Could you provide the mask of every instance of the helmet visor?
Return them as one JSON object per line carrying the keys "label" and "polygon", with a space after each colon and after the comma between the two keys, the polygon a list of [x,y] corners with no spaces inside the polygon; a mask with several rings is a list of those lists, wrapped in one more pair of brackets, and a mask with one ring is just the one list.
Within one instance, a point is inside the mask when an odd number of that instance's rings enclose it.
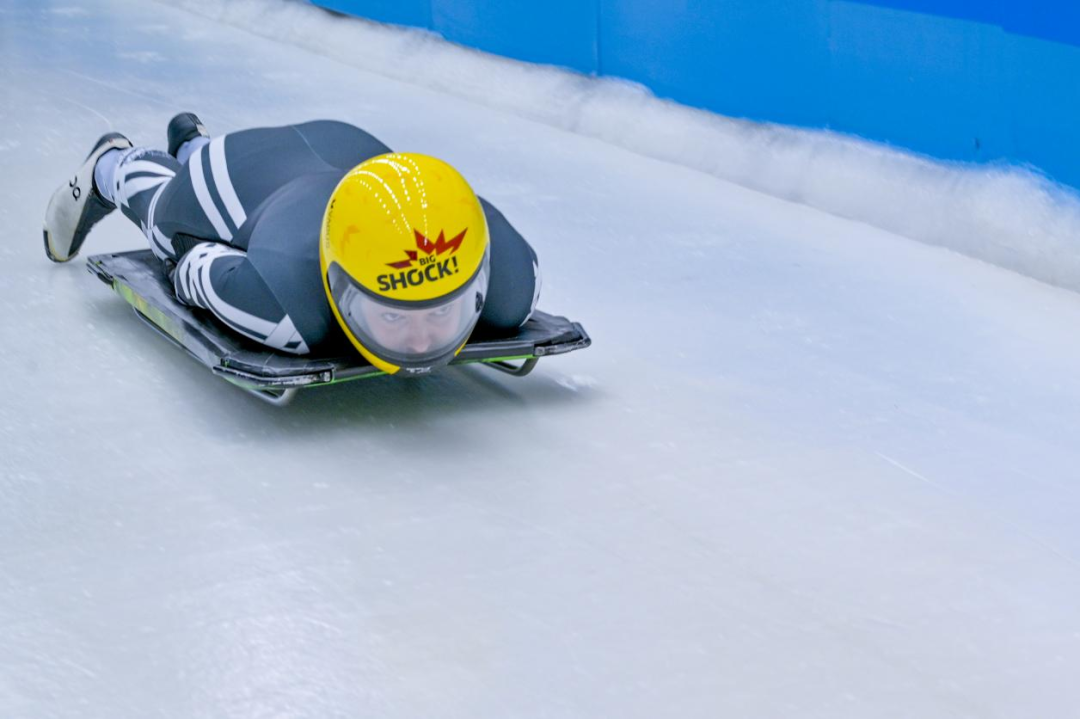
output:
{"label": "helmet visor", "polygon": [[360,286],[335,262],[328,268],[328,279],[333,299],[350,333],[367,351],[392,364],[406,368],[429,368],[449,363],[470,335],[480,316],[487,287],[487,264],[485,261],[471,280],[449,296],[420,303],[395,302],[377,296]]}

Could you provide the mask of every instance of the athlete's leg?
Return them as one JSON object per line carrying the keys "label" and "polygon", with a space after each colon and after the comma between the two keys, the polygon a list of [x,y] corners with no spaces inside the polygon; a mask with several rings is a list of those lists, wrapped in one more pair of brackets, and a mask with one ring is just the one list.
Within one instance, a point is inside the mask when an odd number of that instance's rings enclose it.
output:
{"label": "athlete's leg", "polygon": [[[145,233],[159,258],[178,263],[171,276],[179,301],[208,310],[233,329],[262,344],[294,354],[308,354],[309,346],[246,255],[248,235],[257,224],[262,202],[280,186],[307,172],[325,173],[333,168],[296,129],[288,127],[249,130],[209,140],[193,137],[193,152],[179,144],[175,154],[191,156],[185,165],[166,154],[143,148],[123,156],[113,169],[108,182],[126,213]],[[338,123],[310,123],[325,126],[312,136],[316,145],[349,139],[349,128]]]}
{"label": "athlete's leg", "polygon": [[491,242],[489,290],[479,323],[494,330],[511,330],[525,323],[535,309],[541,286],[541,278],[537,256],[529,244],[495,207],[481,198],[488,224]]}
{"label": "athlete's leg", "polygon": [[326,164],[316,157],[293,130],[285,128],[266,128],[241,132],[210,139],[198,137],[177,148],[177,155],[188,160],[184,163],[159,150],[136,148],[122,155],[116,164],[112,184],[116,203],[143,231],[156,255],[162,259],[176,262],[195,245],[204,241],[219,242],[246,249],[245,224],[248,217],[268,195],[306,170],[326,170]]}
{"label": "athlete's leg", "polygon": [[176,262],[189,249],[200,241],[228,241],[228,236],[220,233],[204,209],[188,167],[163,151],[142,147],[121,151],[111,151],[100,159],[95,170],[95,180],[103,195],[117,206],[146,236],[154,253],[161,259]]}
{"label": "athlete's leg", "polygon": [[[266,346],[296,354],[308,354],[309,348],[244,252],[226,245],[203,209],[188,168],[166,153],[136,147],[118,159],[108,182],[113,191],[113,199],[126,215],[142,228],[160,259],[178,263],[172,277],[178,299],[183,303],[208,310],[232,329]],[[201,242],[199,236],[219,241]],[[103,177],[110,171],[102,167]]]}
{"label": "athlete's leg", "polygon": [[250,228],[247,221],[270,195],[300,175],[325,172],[335,168],[343,172],[369,157],[388,151],[379,141],[355,127],[340,122],[316,121],[293,126],[244,130],[209,139],[198,137],[176,149],[179,157],[190,155],[187,163],[177,169],[175,180],[163,189],[155,204],[152,217],[145,217],[147,235],[159,256],[175,261],[200,240],[218,241],[246,250]]}
{"label": "athlete's leg", "polygon": [[266,346],[293,354],[306,355],[310,349],[261,276],[249,260],[246,253],[219,243],[208,242],[197,245],[185,254],[177,266],[173,278],[177,297],[186,304],[208,310],[232,329]]}
{"label": "athlete's leg", "polygon": [[111,153],[100,160],[96,171],[99,187],[106,188],[112,200],[127,218],[137,225],[147,238],[154,253],[161,259],[178,259],[168,238],[155,229],[155,211],[161,197],[173,182],[181,166],[176,159],[161,151],[143,147],[139,147],[119,153]]}
{"label": "athlete's leg", "polygon": [[[185,304],[209,310],[223,322],[238,332],[267,346],[297,354],[308,354],[307,346],[261,277],[250,264],[244,252],[227,246],[200,203],[200,198],[188,168],[167,153],[146,148],[134,148],[112,156],[104,156],[96,169],[96,185],[107,189],[109,197],[146,235],[155,254],[163,260],[178,264],[172,278],[178,299]],[[205,242],[195,238],[205,238],[219,241]]]}
{"label": "athlete's leg", "polygon": [[[73,190],[72,210],[54,199],[47,211],[46,245],[51,258],[64,262],[76,254],[89,228],[115,204],[143,231],[157,257],[174,262],[201,240],[224,242],[245,249],[247,239],[242,229],[246,220],[269,195],[299,175],[333,169],[347,170],[373,156],[389,152],[389,148],[367,133],[343,122],[316,121],[294,126],[245,130],[209,140],[199,122],[197,134],[186,143],[176,142],[175,156],[150,148],[112,149],[99,141],[100,153],[85,168],[87,177],[67,183],[72,186],[56,194],[63,199]],[[82,208],[92,194],[91,186],[107,201],[95,215]],[[48,241],[50,224],[64,230],[65,240]],[[170,132],[170,141],[185,139],[176,132]]]}

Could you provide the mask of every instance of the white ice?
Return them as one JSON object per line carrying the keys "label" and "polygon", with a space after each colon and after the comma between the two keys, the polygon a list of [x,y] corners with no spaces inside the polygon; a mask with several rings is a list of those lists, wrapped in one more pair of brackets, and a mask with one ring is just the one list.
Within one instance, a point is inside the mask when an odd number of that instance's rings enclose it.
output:
{"label": "white ice", "polygon": [[[1080,296],[989,264],[467,99],[387,77],[164,5],[116,0],[85,4],[0,0],[0,515],[0,717],[762,717],[1080,717],[1080,446]],[[40,223],[49,195],[107,128],[160,147],[169,116],[196,110],[214,133],[329,116],[364,126],[395,148],[439,155],[457,166],[538,248],[546,282],[541,307],[581,320],[596,342],[588,351],[545,360],[524,380],[468,367],[416,382],[384,378],[307,391],[286,409],[274,409],[222,382],[138,323],[127,304],[75,263],[55,267],[43,255]],[[139,231],[118,215],[96,229],[83,254],[143,247]]]}

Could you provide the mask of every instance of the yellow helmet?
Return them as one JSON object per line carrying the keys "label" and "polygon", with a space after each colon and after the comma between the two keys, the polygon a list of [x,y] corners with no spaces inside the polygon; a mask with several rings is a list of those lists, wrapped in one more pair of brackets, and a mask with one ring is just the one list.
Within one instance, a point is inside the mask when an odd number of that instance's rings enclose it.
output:
{"label": "yellow helmet", "polygon": [[485,214],[479,200],[463,177],[447,163],[432,157],[409,153],[392,153],[372,158],[355,167],[340,181],[329,200],[321,228],[320,259],[324,287],[337,320],[359,352],[377,368],[392,374],[402,370],[421,375],[450,362],[461,350],[479,319],[488,287],[489,237]]}

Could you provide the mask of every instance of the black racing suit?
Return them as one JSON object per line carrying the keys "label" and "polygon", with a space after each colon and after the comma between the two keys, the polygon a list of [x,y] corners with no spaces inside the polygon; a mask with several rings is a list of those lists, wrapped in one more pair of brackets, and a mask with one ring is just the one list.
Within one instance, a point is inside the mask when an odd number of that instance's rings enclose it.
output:
{"label": "black racing suit", "polygon": [[[342,346],[343,334],[331,310],[320,275],[319,232],[329,197],[341,178],[359,163],[391,150],[371,135],[349,124],[331,121],[316,121],[291,126],[245,130],[217,137],[193,153],[184,165],[162,151],[139,148],[127,154],[117,168],[113,197],[125,215],[142,228],[158,258],[177,263],[172,277],[177,297],[186,304],[206,309],[234,330],[265,345],[298,355]],[[493,206],[481,198],[491,235],[489,288],[479,325],[490,331],[509,331],[521,325],[534,310],[540,284],[538,263],[532,248]]]}

